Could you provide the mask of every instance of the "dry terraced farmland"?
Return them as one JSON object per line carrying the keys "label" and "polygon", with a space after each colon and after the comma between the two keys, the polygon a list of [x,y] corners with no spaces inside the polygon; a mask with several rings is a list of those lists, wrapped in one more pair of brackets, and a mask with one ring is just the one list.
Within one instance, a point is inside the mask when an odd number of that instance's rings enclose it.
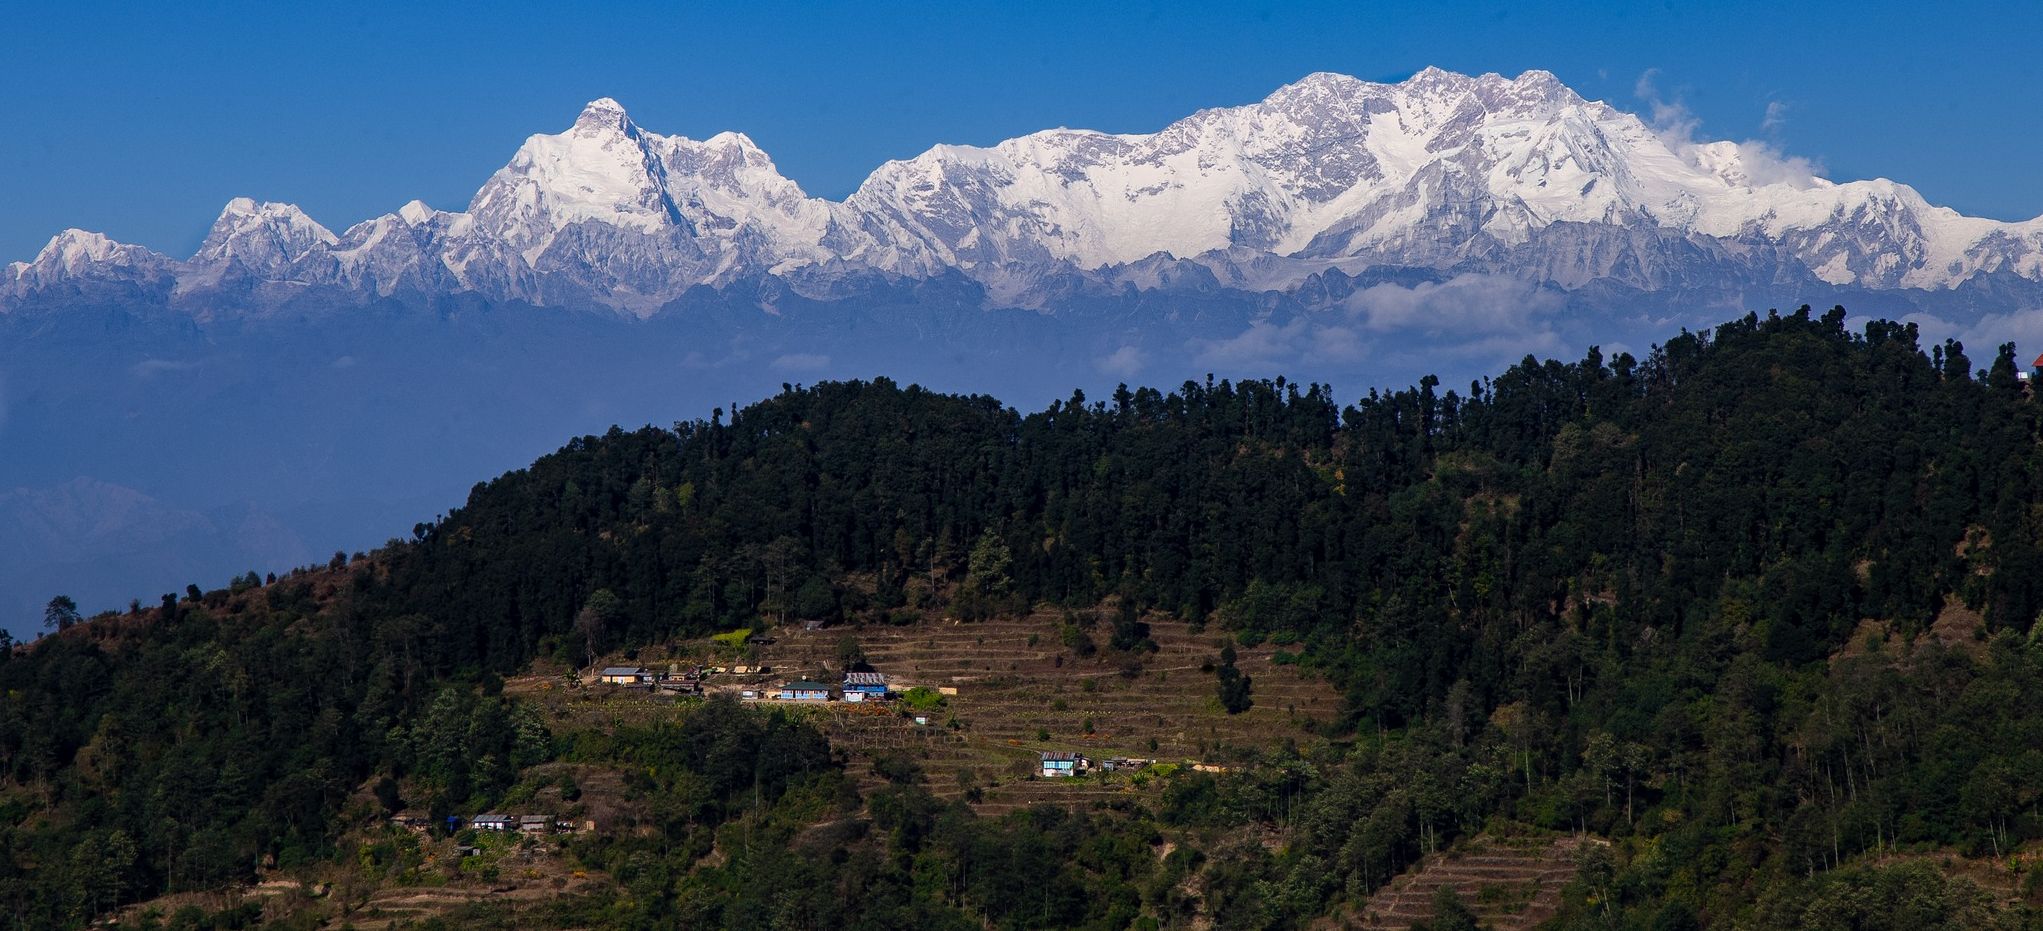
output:
{"label": "dry terraced farmland", "polygon": [[1534,928],[1558,912],[1563,888],[1577,876],[1577,856],[1585,844],[1606,843],[1598,839],[1568,836],[1499,838],[1486,835],[1475,837],[1442,853],[1430,855],[1371,896],[1359,926],[1368,929],[1402,929],[1433,918],[1435,897],[1442,886],[1451,887],[1487,927],[1505,931]]}
{"label": "dry terraced farmland", "polygon": [[1119,755],[1178,764],[1230,765],[1255,752],[1277,751],[1288,739],[1304,746],[1313,740],[1306,723],[1332,718],[1340,698],[1327,684],[1295,666],[1275,663],[1276,646],[1238,647],[1237,667],[1253,679],[1253,708],[1231,716],[1220,707],[1213,664],[1228,634],[1214,626],[1198,632],[1182,621],[1148,618],[1156,652],[1121,653],[1107,649],[1108,625],[1103,618],[1085,631],[1102,648],[1082,658],[1060,640],[1061,613],[1042,611],[1022,617],[970,622],[931,618],[912,625],[773,630],[774,643],[754,646],[754,659],[774,667],[766,683],[834,670],[848,637],[897,692],[915,686],[957,689],[926,727],[918,727],[896,709],[834,702],[813,712],[826,718],[832,741],[850,754],[854,771],[871,780],[870,761],[886,753],[905,753],[925,770],[932,791],[945,798],[972,792],[981,812],[996,812],[1039,802],[1084,803],[1126,796],[1135,781],[1124,775],[1049,780],[1030,778],[1042,750],[1076,750],[1095,760]]}

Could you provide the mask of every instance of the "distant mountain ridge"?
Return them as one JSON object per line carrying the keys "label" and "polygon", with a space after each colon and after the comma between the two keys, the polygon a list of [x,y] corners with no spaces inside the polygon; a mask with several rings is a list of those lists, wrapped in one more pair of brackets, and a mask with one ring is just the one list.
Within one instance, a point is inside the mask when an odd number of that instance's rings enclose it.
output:
{"label": "distant mountain ridge", "polygon": [[1983,280],[2028,291],[2043,278],[2043,218],[2015,223],[1961,216],[1888,179],[1833,183],[1746,145],[1665,138],[1635,115],[1583,98],[1545,71],[1471,77],[1430,68],[1394,85],[1315,73],[1250,105],[1202,110],[1149,135],[1053,129],[983,147],[940,145],[912,159],[883,164],[844,202],[807,196],[749,137],[728,131],[700,141],[645,131],[612,99],[591,101],[565,133],[531,136],[461,212],[436,211],[417,201],[334,234],[291,204],[231,200],[196,255],[182,261],[78,229],[62,231],[35,257],[0,271],[0,310],[111,291],[202,309],[278,306],[307,293],[357,299],[454,294],[649,316],[693,288],[773,276],[814,297],[860,281],[926,280],[961,273],[1003,306],[1045,306],[1062,289],[1211,287],[1292,293],[1330,269],[1352,275],[1375,265],[1504,276],[1569,289],[1610,286],[1631,290],[1705,289],[1723,293],[1802,284],[1941,292]]}
{"label": "distant mountain ridge", "polygon": [[1964,218],[1891,181],[1829,183],[1756,144],[1695,143],[1574,93],[1546,72],[1468,77],[1431,69],[1392,85],[1316,73],[1247,106],[1202,110],[1148,135],[1054,129],[982,147],[945,146],[883,166],[842,202],[809,196],[745,135],[725,132],[700,141],[646,131],[612,99],[592,101],[563,133],[530,136],[459,212],[412,203],[340,230],[289,204],[230,200],[193,256],[181,260],[80,229],[61,232],[31,261],[0,267],[0,538],[0,628],[28,630],[57,590],[93,608],[306,559],[304,541],[352,549],[372,545],[458,501],[475,477],[522,466],[565,436],[730,410],[796,382],[877,377],[1031,404],[1204,379],[1286,377],[1358,393],[1434,377],[1453,389],[1532,357],[1641,354],[1669,334],[1776,307],[1845,305],[1857,317],[1908,321],[1929,345],[1960,337],[1977,352],[2008,342],[2043,344],[2043,225]]}

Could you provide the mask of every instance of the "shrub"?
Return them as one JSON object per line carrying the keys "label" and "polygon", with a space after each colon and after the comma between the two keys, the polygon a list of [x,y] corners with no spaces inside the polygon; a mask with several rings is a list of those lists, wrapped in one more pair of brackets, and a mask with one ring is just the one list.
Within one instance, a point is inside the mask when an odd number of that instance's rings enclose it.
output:
{"label": "shrub", "polygon": [[715,643],[732,648],[741,648],[754,631],[752,627],[744,627],[727,632],[713,635],[709,638]]}
{"label": "shrub", "polygon": [[911,710],[924,712],[936,710],[945,705],[947,700],[937,689],[925,686],[917,686],[899,694],[898,699],[903,706]]}

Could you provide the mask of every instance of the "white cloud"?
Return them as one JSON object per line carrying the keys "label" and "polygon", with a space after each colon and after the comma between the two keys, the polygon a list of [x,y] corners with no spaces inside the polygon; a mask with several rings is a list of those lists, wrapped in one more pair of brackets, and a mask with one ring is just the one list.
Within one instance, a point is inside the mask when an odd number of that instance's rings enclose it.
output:
{"label": "white cloud", "polygon": [[1341,305],[1352,317],[1372,331],[1384,332],[1413,330],[1444,335],[1487,335],[1527,331],[1541,326],[1536,319],[1559,309],[1565,301],[1559,293],[1519,279],[1494,275],[1466,274],[1441,282],[1425,282],[1409,287],[1386,283],[1366,288],[1349,296]]}
{"label": "white cloud", "polygon": [[[1977,368],[1986,368],[1992,361],[1999,345],[2009,342],[2016,343],[2017,371],[2025,371],[2043,349],[2043,308],[2031,308],[1998,314],[1988,314],[1970,323],[1957,323],[1926,313],[1913,313],[1902,318],[1900,322],[1916,324],[1919,330],[1919,344],[1925,352],[1948,339],[1956,339],[1964,345],[1966,354]],[[1866,318],[1855,317],[1847,321],[1847,327],[1862,329]]]}
{"label": "white cloud", "polygon": [[1423,339],[1428,356],[1512,359],[1528,354],[1550,354],[1562,350],[1566,344],[1550,325],[1551,316],[1564,308],[1565,297],[1549,288],[1503,276],[1470,274],[1439,282],[1424,282],[1410,287],[1385,283],[1362,289],[1328,309],[1278,322],[1265,320],[1228,339],[1195,342],[1195,357],[1199,364],[1224,369],[1270,371],[1301,365],[1344,365],[1370,358],[1386,340],[1409,349],[1413,338]]}
{"label": "white cloud", "polygon": [[1281,324],[1275,324],[1269,321],[1257,321],[1239,335],[1223,340],[1199,340],[1196,356],[1199,364],[1226,369],[1255,369],[1282,368],[1302,359],[1313,329],[1313,323],[1302,316]]}
{"label": "white cloud", "polygon": [[827,368],[832,360],[828,355],[808,353],[789,353],[775,358],[770,364],[774,370],[792,372],[812,372]]}
{"label": "white cloud", "polygon": [[1825,174],[1820,164],[1805,157],[1787,155],[1772,143],[1756,140],[1748,140],[1736,144],[1739,162],[1748,185],[1756,187],[1772,184],[1785,184],[1796,187],[1810,187]]}
{"label": "white cloud", "polygon": [[1694,134],[1700,122],[1678,97],[1672,100],[1663,97],[1657,86],[1659,68],[1650,68],[1640,74],[1634,86],[1634,95],[1649,106],[1650,126],[1669,144],[1693,145]]}
{"label": "white cloud", "polygon": [[1789,106],[1785,101],[1775,100],[1767,104],[1761,124],[1762,131],[1769,132],[1774,132],[1786,124]]}
{"label": "white cloud", "polygon": [[1372,350],[1365,336],[1336,313],[1325,317],[1299,316],[1280,324],[1269,321],[1257,321],[1241,333],[1228,339],[1194,341],[1194,357],[1198,364],[1224,370],[1251,370],[1259,372],[1274,372],[1302,365],[1344,365],[1362,361]]}
{"label": "white cloud", "polygon": [[[1714,173],[1743,186],[1758,187],[1774,184],[1809,187],[1825,176],[1821,163],[1805,157],[1787,155],[1774,142],[1752,139],[1739,142],[1698,141],[1701,121],[1677,93],[1671,97],[1662,94],[1658,86],[1659,69],[1649,69],[1641,74],[1634,86],[1634,94],[1648,106],[1650,127],[1669,149],[1696,168]],[[1777,100],[1768,102],[1761,125],[1763,131],[1774,132],[1786,123],[1787,103]]]}
{"label": "white cloud", "polygon": [[1125,379],[1134,379],[1146,365],[1146,354],[1138,346],[1124,346],[1105,356],[1095,360],[1095,365],[1102,373]]}

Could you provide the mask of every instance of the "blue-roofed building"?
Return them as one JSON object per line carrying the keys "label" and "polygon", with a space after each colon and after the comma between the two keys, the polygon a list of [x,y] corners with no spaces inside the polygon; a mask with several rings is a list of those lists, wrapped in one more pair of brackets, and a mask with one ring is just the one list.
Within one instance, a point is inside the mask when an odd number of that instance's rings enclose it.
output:
{"label": "blue-roofed building", "polygon": [[871,700],[884,700],[888,691],[885,676],[876,672],[853,672],[845,674],[842,684],[843,699],[848,702],[857,702]]}
{"label": "blue-roofed building", "polygon": [[831,696],[831,688],[828,684],[807,680],[796,680],[785,684],[780,688],[778,696],[781,700],[792,701],[829,701]]}
{"label": "blue-roofed building", "polygon": [[1043,751],[1041,755],[1041,776],[1046,777],[1070,777],[1083,774],[1086,770],[1088,761],[1079,753],[1072,751]]}
{"label": "blue-roofed building", "polygon": [[470,821],[471,826],[478,830],[495,831],[513,831],[517,829],[519,822],[517,816],[494,813],[487,813],[478,815]]}

